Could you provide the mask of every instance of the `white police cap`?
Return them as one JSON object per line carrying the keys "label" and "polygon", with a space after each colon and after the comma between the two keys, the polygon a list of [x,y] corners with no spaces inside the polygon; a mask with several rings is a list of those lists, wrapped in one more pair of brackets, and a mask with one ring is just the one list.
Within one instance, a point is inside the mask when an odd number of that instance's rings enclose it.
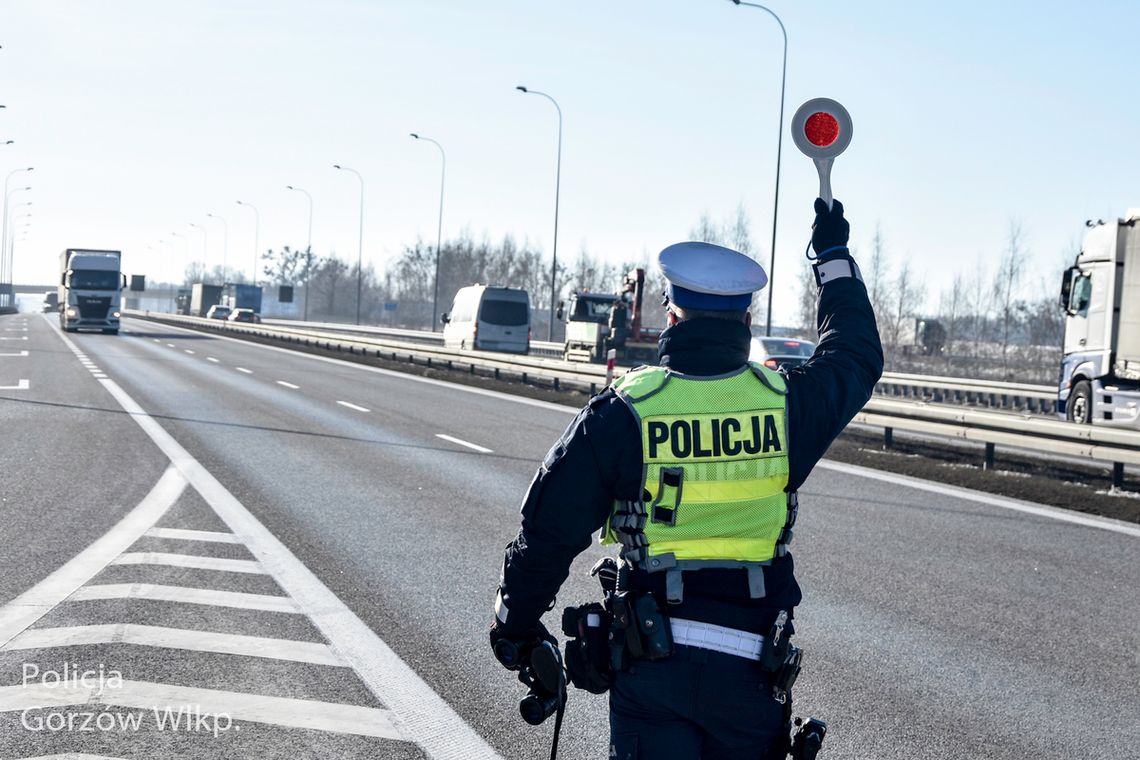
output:
{"label": "white police cap", "polygon": [[658,257],[658,264],[669,284],[667,295],[678,307],[720,311],[743,310],[750,306],[752,293],[766,286],[768,278],[762,266],[748,256],[731,249],[703,242],[685,242],[672,245],[661,251]]}

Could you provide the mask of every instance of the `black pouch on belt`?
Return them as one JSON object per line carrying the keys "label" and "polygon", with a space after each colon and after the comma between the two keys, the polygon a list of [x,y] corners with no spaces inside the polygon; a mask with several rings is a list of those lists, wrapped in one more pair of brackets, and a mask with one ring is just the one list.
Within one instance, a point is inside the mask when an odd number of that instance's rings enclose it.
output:
{"label": "black pouch on belt", "polygon": [[570,681],[576,687],[598,695],[606,692],[611,687],[613,672],[611,666],[610,635],[612,617],[601,603],[590,603],[582,606],[563,609],[562,630],[565,635],[571,637],[565,647],[565,664]]}

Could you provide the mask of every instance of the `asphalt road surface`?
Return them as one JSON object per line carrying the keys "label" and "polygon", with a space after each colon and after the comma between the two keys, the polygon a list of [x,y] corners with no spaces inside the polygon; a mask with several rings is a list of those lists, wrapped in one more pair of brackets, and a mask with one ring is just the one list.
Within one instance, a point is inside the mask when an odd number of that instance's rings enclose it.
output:
{"label": "asphalt road surface", "polygon": [[[572,409],[135,320],[118,336],[61,333],[46,316],[0,316],[0,436],[0,757],[215,758],[546,758],[552,722],[532,729],[516,713],[523,688],[491,659],[486,636],[503,547],[517,529],[517,507],[539,460],[570,419]],[[798,643],[806,650],[806,667],[796,691],[796,713],[817,715],[830,723],[823,758],[983,758],[1057,760],[1140,757],[1140,528],[825,462],[805,485],[794,551],[806,599],[797,612]],[[559,757],[604,758],[607,754],[605,698],[572,691]],[[579,558],[558,608],[598,596],[585,571],[603,551],[594,547]]]}

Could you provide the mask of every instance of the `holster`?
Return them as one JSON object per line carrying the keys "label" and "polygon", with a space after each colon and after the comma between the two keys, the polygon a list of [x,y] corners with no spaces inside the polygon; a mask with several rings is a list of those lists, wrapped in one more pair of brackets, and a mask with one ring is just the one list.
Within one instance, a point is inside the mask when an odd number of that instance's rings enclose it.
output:
{"label": "holster", "polygon": [[603,604],[594,602],[577,607],[565,608],[562,619],[562,632],[570,638],[565,647],[565,665],[570,681],[575,687],[597,694],[602,694],[610,688],[613,678],[610,650],[610,635],[612,624],[612,617]]}
{"label": "holster", "polygon": [[607,595],[606,604],[612,615],[612,634],[610,638],[611,664],[614,671],[625,670],[631,659],[643,659],[656,660],[672,656],[674,649],[672,633],[667,616],[662,612],[655,598],[649,592],[623,591]]}

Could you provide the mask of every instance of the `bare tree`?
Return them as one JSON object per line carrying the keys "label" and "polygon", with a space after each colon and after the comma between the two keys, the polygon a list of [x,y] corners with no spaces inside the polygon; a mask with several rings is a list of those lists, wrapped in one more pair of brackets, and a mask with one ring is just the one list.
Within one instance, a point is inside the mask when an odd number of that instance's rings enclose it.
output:
{"label": "bare tree", "polygon": [[999,265],[998,274],[993,286],[993,300],[997,309],[999,328],[998,340],[1000,344],[1003,376],[1009,373],[1009,348],[1017,321],[1019,306],[1017,302],[1024,258],[1029,254],[1024,248],[1022,226],[1015,220],[1011,220],[1006,249]]}
{"label": "bare tree", "polygon": [[816,336],[818,309],[818,288],[812,267],[808,265],[800,265],[800,288],[798,302],[798,317],[799,327],[803,334],[812,337]]}
{"label": "bare tree", "polygon": [[912,333],[916,316],[925,296],[925,288],[921,283],[917,282],[910,268],[910,261],[904,262],[892,284],[893,299],[888,328],[888,350],[896,359],[903,343],[909,344],[913,339]]}
{"label": "bare tree", "polygon": [[871,253],[866,274],[866,282],[869,298],[876,316],[877,326],[881,334],[887,335],[889,326],[895,322],[893,289],[889,278],[890,266],[881,225],[877,222],[871,246]]}
{"label": "bare tree", "polygon": [[966,299],[966,286],[962,274],[957,273],[949,290],[942,291],[940,299],[939,317],[946,331],[944,357],[947,368],[952,365],[954,358],[954,348],[962,330],[963,313]]}

